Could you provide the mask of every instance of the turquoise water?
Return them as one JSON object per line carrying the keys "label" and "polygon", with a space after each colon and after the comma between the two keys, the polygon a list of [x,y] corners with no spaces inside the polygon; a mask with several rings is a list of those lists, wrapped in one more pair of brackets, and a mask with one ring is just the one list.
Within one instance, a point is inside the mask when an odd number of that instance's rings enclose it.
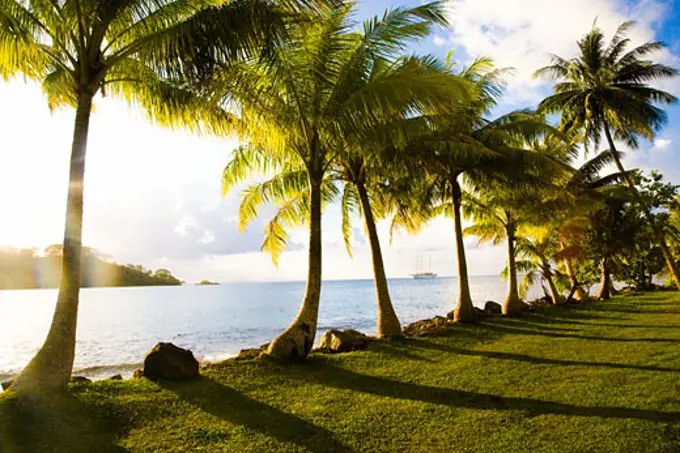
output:
{"label": "turquoise water", "polygon": [[[103,288],[82,290],[77,341],[76,369],[82,374],[98,377],[119,373],[128,374],[140,363],[145,353],[159,341],[169,341],[191,350],[203,361],[216,361],[236,354],[240,349],[259,346],[269,341],[295,317],[304,293],[305,282],[276,283],[229,283],[218,286],[155,287],[149,288]],[[56,299],[56,290],[29,290],[25,291],[0,291],[0,378],[7,378],[22,368],[41,344],[48,329]],[[319,332],[332,328],[354,328],[368,333],[375,332],[375,295],[372,280],[324,282],[320,312]],[[434,315],[444,315],[453,308],[457,292],[455,278],[440,278],[435,280],[390,279],[391,293],[396,310],[403,324]],[[482,306],[486,300],[503,301],[507,285],[493,277],[471,277],[471,289],[475,305]]]}

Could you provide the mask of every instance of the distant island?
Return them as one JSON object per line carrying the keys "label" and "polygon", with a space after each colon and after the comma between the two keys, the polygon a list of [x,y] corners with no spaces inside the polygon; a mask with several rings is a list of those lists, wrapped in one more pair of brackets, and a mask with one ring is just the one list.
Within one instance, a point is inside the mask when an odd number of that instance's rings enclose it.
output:
{"label": "distant island", "polygon": [[207,286],[216,285],[220,285],[220,283],[210,281],[206,280],[202,280],[202,281],[196,284],[199,286]]}
{"label": "distant island", "polygon": [[[62,250],[61,245],[52,245],[41,251],[34,249],[0,249],[0,289],[37,289],[58,288],[60,279]],[[97,251],[91,248],[84,248],[82,256],[82,276],[81,281],[82,287],[122,287],[145,286],[178,286],[184,283],[166,269],[149,270],[140,265],[127,264],[123,265],[109,261]]]}

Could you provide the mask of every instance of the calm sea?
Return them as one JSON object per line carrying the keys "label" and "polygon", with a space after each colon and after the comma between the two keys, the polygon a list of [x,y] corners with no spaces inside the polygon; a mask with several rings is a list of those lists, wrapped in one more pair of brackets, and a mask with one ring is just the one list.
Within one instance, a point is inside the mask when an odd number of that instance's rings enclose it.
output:
{"label": "calm sea", "polygon": [[[305,282],[276,283],[229,283],[218,286],[83,289],[81,295],[77,342],[76,368],[79,374],[100,377],[116,374],[130,374],[142,360],[145,353],[159,341],[168,341],[192,350],[198,358],[207,361],[221,360],[237,353],[240,349],[259,346],[269,341],[295,317],[304,293]],[[41,344],[47,332],[56,300],[56,290],[27,290],[23,291],[0,291],[0,380],[10,377],[24,366]],[[319,332],[334,328],[354,328],[368,333],[375,332],[375,294],[372,280],[324,282],[320,312]],[[445,314],[452,309],[457,295],[456,278],[440,278],[435,280],[420,280],[404,279],[390,280],[391,295],[400,320],[405,324],[422,318]],[[486,300],[503,301],[507,285],[493,277],[471,277],[471,291],[476,305],[482,306]]]}

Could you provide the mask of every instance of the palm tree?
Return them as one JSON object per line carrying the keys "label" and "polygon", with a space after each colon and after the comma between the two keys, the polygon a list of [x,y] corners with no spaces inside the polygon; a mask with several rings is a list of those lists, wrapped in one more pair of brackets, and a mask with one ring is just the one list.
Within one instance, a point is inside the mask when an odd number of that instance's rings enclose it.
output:
{"label": "palm tree", "polygon": [[463,236],[462,219],[463,185],[473,189],[487,185],[492,181],[504,180],[510,185],[520,186],[533,181],[525,170],[540,163],[545,164],[551,159],[515,145],[536,136],[555,132],[541,119],[527,111],[513,112],[491,121],[486,117],[495,105],[502,91],[502,78],[506,71],[495,69],[490,59],[479,58],[456,74],[473,85],[475,96],[467,102],[457,102],[448,112],[435,112],[429,117],[433,124],[433,132],[426,137],[420,138],[408,148],[413,158],[408,182],[414,186],[405,190],[402,204],[396,211],[392,228],[403,227],[409,231],[416,231],[430,219],[440,214],[453,215],[458,271],[458,299],[453,314],[454,322],[476,321],[476,316],[471,298]]}
{"label": "palm tree", "polygon": [[587,241],[589,245],[591,258],[598,263],[600,272],[600,288],[596,299],[603,300],[610,299],[613,287],[611,275],[615,255],[629,243],[632,237],[630,229],[625,217],[624,207],[631,199],[630,189],[619,186],[609,186],[602,190],[600,207],[589,215],[589,227],[587,231]]}
{"label": "palm tree", "polygon": [[491,242],[495,245],[506,242],[508,250],[507,271],[508,283],[508,292],[502,307],[503,314],[513,316],[521,313],[523,306],[519,293],[516,261],[518,241],[518,232],[530,218],[530,210],[524,205],[532,199],[532,195],[524,191],[508,190],[501,186],[497,186],[483,191],[479,191],[475,194],[467,193],[464,198],[463,209],[466,215],[474,220],[474,224],[464,230],[464,235],[477,237],[480,244]]}
{"label": "palm tree", "polygon": [[[560,212],[552,222],[561,222],[556,227],[558,231],[562,248],[556,253],[555,258],[563,262],[572,287],[572,291],[577,300],[585,299],[586,295],[585,291],[576,277],[574,262],[582,261],[585,257],[586,235],[594,220],[593,213],[605,208],[610,195],[618,191],[618,186],[622,181],[631,176],[633,172],[615,173],[601,176],[602,170],[614,163],[617,155],[610,152],[603,152],[587,161],[574,171],[564,184],[559,194],[544,205],[544,212]],[[608,281],[610,269],[608,258],[604,256],[601,268],[603,279]],[[574,159],[572,154],[565,159],[570,163]]]}
{"label": "palm tree", "polygon": [[441,1],[412,8],[397,8],[365,23],[362,32],[351,31],[354,3],[330,7],[316,22],[290,31],[288,44],[271,57],[266,66],[259,64],[230,67],[215,75],[213,89],[218,95],[226,91],[239,105],[239,124],[247,144],[224,171],[223,186],[226,192],[253,173],[275,173],[272,183],[246,192],[241,211],[242,225],[257,214],[257,206],[263,203],[278,202],[280,210],[267,228],[266,249],[279,253],[286,245],[285,227],[299,224],[300,220],[309,219],[309,261],[306,294],[298,315],[288,328],[272,341],[266,353],[279,360],[304,360],[311,350],[316,332],[322,277],[322,255],[321,220],[324,197],[333,198],[327,176],[338,156],[363,148],[369,137],[379,134],[390,136],[388,141],[398,144],[408,138],[408,129],[389,127],[394,121],[414,112],[433,108],[461,91],[461,83],[437,68],[431,58],[398,57],[409,42],[427,35],[435,24],[446,24]]}
{"label": "palm tree", "polygon": [[216,125],[225,115],[214,109],[205,109],[188,93],[184,79],[202,76],[191,62],[229,61],[258,53],[264,41],[279,39],[284,29],[284,16],[274,2],[260,0],[231,2],[164,0],[69,0],[65,1],[3,0],[0,4],[0,67],[4,76],[19,74],[41,82],[50,107],[70,106],[76,109],[72,146],[60,289],[51,328],[41,349],[15,381],[14,387],[17,391],[64,388],[70,378],[75,354],[76,325],[80,284],[84,176],[88,133],[93,101],[98,92],[121,97],[142,107],[153,121],[166,125],[198,127]]}
{"label": "palm tree", "polygon": [[[381,185],[375,180],[388,177],[385,170],[375,158],[370,160],[358,153],[352,153],[341,156],[334,170],[335,179],[344,183],[344,188],[342,198],[342,230],[345,243],[348,252],[351,256],[352,219],[356,214],[363,217],[371,251],[377,302],[377,335],[383,337],[398,336],[402,334],[400,322],[392,304],[383,259],[381,247],[376,225],[376,212],[380,213],[382,217],[385,210],[382,202]],[[378,210],[374,207],[377,203]]]}
{"label": "palm tree", "polygon": [[[523,228],[518,238],[516,247],[517,259],[516,267],[517,271],[525,274],[519,285],[520,296],[524,297],[527,291],[540,279],[547,282],[553,304],[559,304],[562,300],[562,295],[558,288],[557,280],[561,280],[563,276],[558,270],[553,268],[554,256],[558,248],[558,240],[552,229],[544,227],[527,226]],[[503,272],[504,275],[509,275],[507,267]]]}
{"label": "palm tree", "polygon": [[[608,46],[601,30],[594,24],[590,32],[578,41],[579,55],[569,60],[553,55],[550,65],[536,72],[536,77],[545,77],[557,81],[553,94],[541,103],[539,110],[549,113],[561,113],[561,125],[564,130],[583,130],[587,145],[598,147],[603,133],[620,174],[625,172],[615,144],[615,139],[624,140],[631,148],[637,148],[640,138],[653,139],[667,122],[667,114],[657,105],[674,103],[678,100],[673,95],[650,86],[650,82],[679,75],[676,69],[645,58],[666,46],[660,42],[649,42],[627,51],[630,41],[626,34],[634,24],[626,21],[618,29]],[[680,288],[680,275],[675,261],[666,243],[663,230],[657,228],[654,235],[662,250],[671,276],[677,287]],[[633,179],[626,177],[627,184],[635,191]],[[651,211],[647,209],[647,217],[651,219]]]}
{"label": "palm tree", "polygon": [[471,297],[463,238],[461,207],[463,192],[459,180],[462,174],[472,178],[488,171],[482,170],[498,160],[500,156],[476,139],[473,135],[488,125],[483,116],[495,105],[501,91],[503,71],[495,70],[491,59],[479,58],[456,74],[467,81],[474,87],[475,97],[464,103],[455,103],[453,110],[442,114],[429,115],[435,124],[430,137],[420,138],[409,147],[412,164],[405,179],[394,183],[392,191],[397,198],[395,213],[392,223],[392,232],[401,227],[410,232],[416,232],[431,219],[441,214],[452,215],[454,222],[454,234],[456,242],[458,273],[458,300],[454,310],[454,321],[459,322],[475,321],[476,317]]}

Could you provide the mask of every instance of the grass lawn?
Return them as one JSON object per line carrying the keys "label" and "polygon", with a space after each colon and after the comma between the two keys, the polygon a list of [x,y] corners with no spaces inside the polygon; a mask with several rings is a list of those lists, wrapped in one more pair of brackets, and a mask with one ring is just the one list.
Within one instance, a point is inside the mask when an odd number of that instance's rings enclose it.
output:
{"label": "grass lawn", "polygon": [[202,378],[187,383],[157,385],[146,380],[112,381],[72,385],[70,395],[54,398],[48,406],[38,406],[6,396],[0,397],[0,453],[65,451],[69,453],[132,452],[514,452],[680,452],[680,294],[658,293],[636,297],[621,298],[583,308],[556,308],[514,319],[492,319],[479,326],[454,327],[441,336],[372,345],[369,351],[337,356],[314,355],[305,365],[282,366],[264,362],[227,362],[204,370]]}

